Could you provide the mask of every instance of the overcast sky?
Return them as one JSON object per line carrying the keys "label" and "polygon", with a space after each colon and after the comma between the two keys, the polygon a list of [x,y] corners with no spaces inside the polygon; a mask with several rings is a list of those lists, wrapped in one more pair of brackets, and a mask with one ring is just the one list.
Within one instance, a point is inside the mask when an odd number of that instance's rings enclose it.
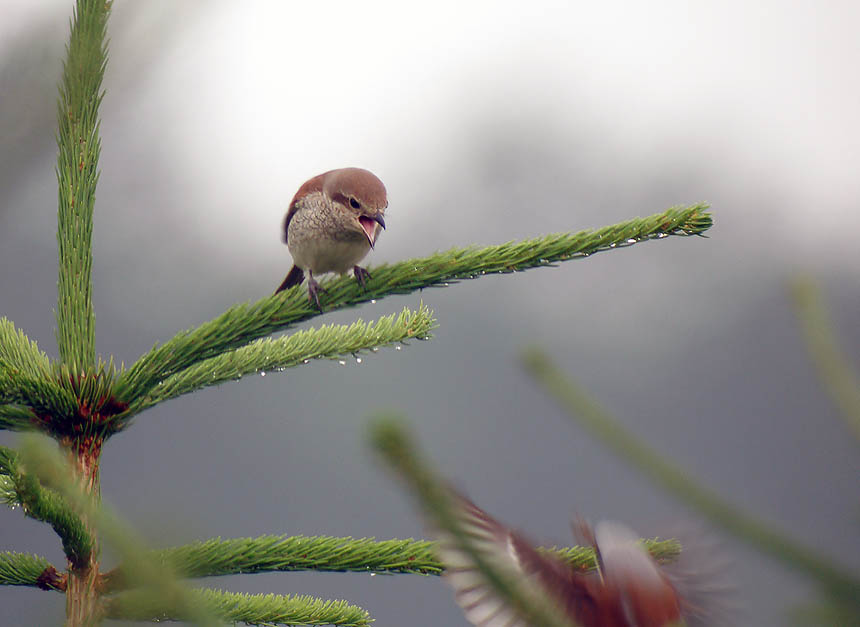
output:
{"label": "overcast sky", "polygon": [[[388,225],[368,263],[390,262],[468,243],[491,244],[549,232],[590,228],[702,200],[712,203],[715,225],[707,238],[671,238],[560,265],[401,296],[311,322],[369,320],[426,301],[440,320],[434,339],[347,363],[316,363],[278,375],[225,385],[151,409],[106,446],[102,468],[103,496],[157,545],[273,532],[417,538],[425,532],[412,501],[367,450],[367,417],[383,407],[405,411],[430,457],[483,508],[545,543],[568,543],[570,515],[618,519],[651,536],[692,515],[571,424],[523,373],[516,360],[524,345],[541,345],[630,428],[715,490],[853,569],[860,569],[857,501],[860,452],[822,390],[805,355],[784,283],[799,270],[821,280],[848,356],[859,364],[860,176],[859,3],[683,3],[440,2],[424,9],[401,3],[161,2],[115,3],[102,126],[103,147],[94,240],[98,351],[129,364],[154,344],[216,316],[233,303],[260,299],[279,285],[291,262],[279,230],[288,201],[303,180],[328,169],[356,164],[374,171],[389,188]],[[70,10],[67,2],[0,3],[0,270],[0,312],[56,356],[53,309],[56,298],[55,89]],[[302,593],[347,599],[370,610],[380,625],[466,625],[447,587],[437,579],[294,573],[232,577],[209,583],[235,591]],[[744,624],[782,625],[790,607],[815,600],[804,581],[729,539],[723,541],[735,564]],[[60,621],[62,598],[38,590],[0,589],[0,622]],[[2,514],[0,550],[32,551],[63,564],[53,534],[16,511]]]}

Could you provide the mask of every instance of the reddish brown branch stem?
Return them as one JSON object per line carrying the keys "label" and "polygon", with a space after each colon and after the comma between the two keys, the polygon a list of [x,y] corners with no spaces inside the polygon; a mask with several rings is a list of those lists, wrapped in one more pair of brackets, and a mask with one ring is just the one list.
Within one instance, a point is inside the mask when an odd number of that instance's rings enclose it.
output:
{"label": "reddish brown branch stem", "polygon": [[[96,530],[84,512],[83,519],[93,539],[93,549],[85,563],[76,565],[70,562],[66,588],[66,627],[79,627],[99,624],[102,616],[99,585],[99,551]],[[99,461],[103,440],[102,436],[88,436],[79,438],[67,438],[62,441],[62,446],[66,450],[70,466],[81,490],[96,503],[100,500]]]}

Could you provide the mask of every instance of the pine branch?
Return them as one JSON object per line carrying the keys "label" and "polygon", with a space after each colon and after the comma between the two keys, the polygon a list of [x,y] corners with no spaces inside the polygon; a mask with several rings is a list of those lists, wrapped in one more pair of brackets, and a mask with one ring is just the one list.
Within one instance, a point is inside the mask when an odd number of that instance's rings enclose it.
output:
{"label": "pine branch", "polygon": [[525,353],[523,359],[526,369],[551,395],[569,415],[620,457],[650,477],[658,485],[730,533],[795,569],[805,573],[816,581],[831,595],[856,607],[860,604],[860,579],[851,573],[777,531],[772,527],[730,504],[708,489],[693,480],[685,473],[627,431],[605,410],[569,379],[541,350],[530,350]]}
{"label": "pine branch", "polygon": [[[216,538],[183,546],[153,551],[150,556],[157,564],[162,564],[179,577],[194,578],[266,572],[311,570],[318,571],[391,573],[430,575],[440,575],[444,567],[435,556],[435,543],[423,540],[397,539],[378,541],[371,538],[362,538],[318,536],[262,536],[255,538],[222,539]],[[595,567],[594,553],[591,547],[553,548],[542,550],[554,553],[578,569],[587,570]],[[679,553],[678,543],[673,540],[647,540],[646,545],[652,556],[661,561],[675,559]],[[106,587],[111,590],[122,590],[128,587],[125,565],[106,575]]]}
{"label": "pine branch", "polygon": [[314,359],[339,357],[414,338],[427,339],[435,323],[430,310],[422,304],[416,312],[404,308],[400,315],[393,314],[381,318],[375,323],[364,323],[360,320],[350,325],[324,325],[320,328],[301,331],[287,337],[257,340],[249,345],[196,364],[165,380],[137,403],[132,405],[124,416],[126,418],[156,404],[205,387],[216,385],[253,373],[282,370]]}
{"label": "pine branch", "polygon": [[[263,536],[256,538],[241,538],[224,540],[216,538],[179,547],[164,549],[152,552],[152,559],[166,565],[181,577],[196,578],[245,573],[312,570],[317,571],[434,574],[439,574],[442,568],[433,552],[434,543],[412,539],[377,541],[371,538],[354,539],[350,537],[300,536]],[[111,589],[125,589],[125,565],[110,577],[116,581],[109,584]]]}
{"label": "pine branch", "polygon": [[814,282],[809,279],[797,277],[790,286],[796,312],[801,325],[808,352],[816,368],[819,378],[830,395],[832,400],[857,438],[860,439],[860,375],[852,365],[843,351],[834,330],[832,321],[827,311],[819,289]]}
{"label": "pine branch", "polygon": [[44,414],[59,417],[68,417],[76,414],[78,405],[74,396],[50,378],[29,375],[24,372],[16,370],[0,360],[0,404],[9,405],[21,405],[31,408],[35,414]]}
{"label": "pine branch", "polygon": [[21,431],[31,429],[35,416],[32,411],[28,408],[10,404],[5,405],[0,405],[0,430],[8,429]]}
{"label": "pine branch", "polygon": [[[327,293],[320,299],[329,309],[349,307],[393,294],[407,293],[424,288],[496,273],[506,273],[544,266],[648,240],[665,238],[669,235],[702,235],[713,223],[706,204],[698,204],[683,208],[674,208],[647,218],[638,218],[600,229],[558,234],[481,248],[459,248],[372,269],[372,277],[363,289],[352,278],[345,277],[325,282]],[[235,305],[220,316],[192,330],[181,332],[161,346],[154,347],[119,377],[115,394],[119,400],[131,404],[150,392],[160,382],[201,361],[214,357],[319,314],[309,303],[304,289],[300,286],[250,304]]]}
{"label": "pine branch", "polygon": [[57,319],[57,337],[61,359],[76,373],[84,371],[95,363],[95,320],[92,302],[92,252],[91,241],[100,149],[98,110],[103,96],[102,81],[107,60],[106,27],[110,4],[104,0],[78,0],[64,63],[58,102],[58,155],[56,172],[59,186],[58,223],[59,273]]}
{"label": "pine branch", "polygon": [[[302,595],[289,596],[273,595],[252,595],[204,589],[190,592],[189,596],[194,604],[205,608],[213,615],[225,621],[255,625],[338,625],[346,627],[362,627],[372,623],[367,611],[343,601],[329,601]],[[172,599],[145,592],[133,591],[119,594],[107,600],[107,618],[146,621],[172,621],[187,620],[188,616],[184,608],[175,604]]]}
{"label": "pine branch", "polygon": [[0,497],[4,502],[12,507],[20,505],[26,516],[48,523],[60,537],[66,557],[74,564],[83,564],[92,551],[93,541],[81,519],[61,496],[52,490],[43,487],[35,476],[21,468],[18,455],[14,450],[0,446]]}
{"label": "pine branch", "polygon": [[36,555],[14,552],[0,552],[0,585],[6,585],[40,587],[40,582],[45,572],[53,566],[44,558]]}
{"label": "pine branch", "polygon": [[47,355],[39,349],[37,343],[31,340],[9,320],[3,316],[0,320],[0,363],[4,364],[9,368],[35,378],[49,378],[51,374],[51,362]]}

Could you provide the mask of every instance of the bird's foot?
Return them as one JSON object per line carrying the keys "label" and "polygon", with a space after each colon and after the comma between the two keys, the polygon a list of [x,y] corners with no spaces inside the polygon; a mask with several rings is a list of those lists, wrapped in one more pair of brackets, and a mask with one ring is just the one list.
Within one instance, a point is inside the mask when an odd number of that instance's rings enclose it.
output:
{"label": "bird's foot", "polygon": [[327,290],[320,285],[309,273],[308,282],[308,297],[310,302],[316,305],[320,312],[324,311],[319,301],[319,292],[327,292]]}
{"label": "bird's foot", "polygon": [[366,281],[372,277],[369,271],[357,265],[353,267],[355,277],[361,286],[365,288]]}

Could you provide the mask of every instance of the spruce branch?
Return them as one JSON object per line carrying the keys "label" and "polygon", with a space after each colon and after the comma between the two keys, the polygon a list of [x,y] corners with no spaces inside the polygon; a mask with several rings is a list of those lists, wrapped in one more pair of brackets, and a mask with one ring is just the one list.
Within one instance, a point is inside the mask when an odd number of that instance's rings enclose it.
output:
{"label": "spruce branch", "polygon": [[[151,552],[150,558],[183,578],[197,578],[241,574],[283,571],[311,571],[359,572],[440,575],[444,567],[435,554],[435,542],[409,539],[376,540],[372,538],[361,538],[321,536],[270,536],[251,538],[223,539],[217,538]],[[539,549],[555,554],[576,569],[587,570],[596,566],[592,547],[552,547]],[[676,540],[653,540],[644,542],[654,559],[665,561],[675,559],[681,550]],[[126,574],[127,565],[105,574],[105,587],[110,590],[122,590],[128,587]]]}
{"label": "spruce branch", "polygon": [[[372,622],[366,611],[345,601],[330,601],[303,595],[286,596],[276,595],[254,595],[204,589],[191,591],[188,596],[195,605],[206,609],[210,614],[228,622],[255,625],[337,625],[347,627],[364,627]],[[107,618],[145,621],[179,621],[188,619],[186,607],[176,604],[174,600],[143,591],[132,591],[119,594],[106,600]]]}
{"label": "spruce branch", "polygon": [[856,437],[860,440],[860,374],[852,365],[841,347],[833,327],[833,323],[824,303],[820,290],[813,280],[803,277],[797,277],[789,286],[808,352],[816,368],[819,378],[848,425],[853,430]]}
{"label": "spruce branch", "polygon": [[17,371],[34,378],[49,378],[51,374],[51,362],[47,355],[39,349],[36,342],[30,340],[22,330],[16,328],[12,322],[3,316],[0,320],[0,364],[4,364],[7,368]]}
{"label": "spruce branch", "polygon": [[40,587],[40,581],[46,571],[52,567],[47,559],[36,555],[14,552],[0,552],[0,585],[6,585]]}
{"label": "spruce branch", "polygon": [[92,301],[92,231],[100,145],[98,112],[103,97],[102,82],[107,60],[106,28],[110,4],[104,0],[78,0],[71,26],[71,32],[64,63],[57,108],[58,128],[57,138],[58,150],[56,173],[59,187],[58,210],[58,232],[59,268],[57,322],[57,338],[61,360],[77,373],[87,370],[95,361],[95,319]]}
{"label": "spruce branch", "polygon": [[69,505],[67,501],[54,491],[43,486],[35,475],[26,471],[21,465],[18,453],[6,447],[0,447],[0,499],[13,508],[20,505],[26,516],[48,523],[61,539],[64,552],[73,565],[85,564],[93,549],[93,540],[80,517]]}
{"label": "spruce branch", "polygon": [[0,403],[7,405],[21,405],[31,408],[35,414],[50,415],[56,417],[67,417],[77,414],[78,401],[75,397],[51,378],[36,376],[17,370],[0,360]]}
{"label": "spruce branch", "polygon": [[11,404],[0,405],[0,430],[8,429],[9,430],[16,430],[20,431],[32,428],[33,422],[35,416],[29,408]]}
{"label": "spruce branch", "polygon": [[[705,203],[685,207],[673,208],[646,218],[638,218],[595,230],[556,234],[481,248],[457,248],[429,256],[372,268],[372,276],[363,287],[351,278],[343,277],[325,282],[326,292],[321,300],[330,309],[349,307],[394,294],[407,293],[427,287],[444,285],[462,279],[472,279],[489,274],[514,272],[552,264],[671,235],[701,235],[713,224]],[[256,302],[233,306],[220,316],[193,329],[179,333],[161,346],[156,346],[138,360],[118,378],[115,393],[118,400],[131,404],[150,392],[160,382],[195,364],[239,347],[301,321],[317,316],[320,312],[310,304],[302,287],[298,286],[280,294],[266,297]]]}
{"label": "spruce branch", "polygon": [[[253,538],[222,539],[216,538],[152,552],[150,557],[158,563],[164,564],[181,577],[196,578],[246,573],[311,570],[316,571],[394,573],[407,573],[429,575],[440,574],[442,568],[434,553],[434,542],[409,539],[397,539],[378,541],[372,538],[362,538],[319,536],[268,536]],[[111,589],[125,589],[125,565],[108,575]]]}
{"label": "spruce branch", "polygon": [[292,335],[275,339],[261,339],[243,347],[206,360],[169,377],[144,397],[129,407],[126,417],[159,403],[202,388],[238,379],[247,374],[281,370],[315,359],[328,358],[332,359],[415,338],[428,339],[435,322],[431,311],[422,303],[416,312],[406,308],[398,315],[383,316],[375,323],[365,323],[359,320],[349,325],[324,325],[318,328],[296,332]]}
{"label": "spruce branch", "polygon": [[621,458],[648,476],[665,490],[725,530],[794,569],[801,571],[818,583],[831,596],[856,608],[860,607],[860,578],[837,565],[724,500],[710,490],[691,479],[688,474],[675,466],[626,430],[604,409],[560,370],[542,350],[530,349],[523,354],[523,363],[528,373],[551,395],[567,414]]}

